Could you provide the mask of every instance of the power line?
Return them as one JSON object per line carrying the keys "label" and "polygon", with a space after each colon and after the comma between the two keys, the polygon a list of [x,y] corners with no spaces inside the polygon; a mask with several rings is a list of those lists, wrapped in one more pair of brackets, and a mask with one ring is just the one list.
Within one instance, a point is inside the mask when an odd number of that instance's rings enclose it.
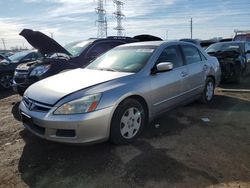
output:
{"label": "power line", "polygon": [[113,0],[114,4],[115,4],[117,9],[116,12],[112,13],[115,15],[117,22],[117,26],[113,29],[117,30],[117,36],[123,36],[122,30],[123,31],[125,30],[122,25],[122,19],[126,16],[122,13],[122,9],[124,4],[122,1],[117,0]]}
{"label": "power line", "polygon": [[98,19],[95,21],[98,23],[98,27],[97,36],[99,38],[103,38],[107,37],[107,27],[106,10],[104,9],[104,5],[103,0],[98,0],[98,7],[95,9],[98,16]]}
{"label": "power line", "polygon": [[193,39],[193,19],[191,17],[190,24],[190,29],[191,35],[191,39]]}

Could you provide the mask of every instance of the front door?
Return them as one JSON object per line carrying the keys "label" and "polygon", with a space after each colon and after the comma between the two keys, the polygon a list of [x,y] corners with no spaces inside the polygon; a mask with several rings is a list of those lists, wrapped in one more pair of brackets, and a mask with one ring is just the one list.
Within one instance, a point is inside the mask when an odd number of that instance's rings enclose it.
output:
{"label": "front door", "polygon": [[156,114],[160,113],[180,102],[181,102],[182,95],[183,89],[183,82],[185,79],[187,75],[187,67],[183,65],[183,62],[178,46],[171,46],[164,49],[156,62],[155,66],[159,63],[165,62],[169,62],[173,63],[174,67],[172,70],[165,72],[157,73],[153,75],[151,75],[151,85],[152,91],[151,96],[153,104],[153,113]]}

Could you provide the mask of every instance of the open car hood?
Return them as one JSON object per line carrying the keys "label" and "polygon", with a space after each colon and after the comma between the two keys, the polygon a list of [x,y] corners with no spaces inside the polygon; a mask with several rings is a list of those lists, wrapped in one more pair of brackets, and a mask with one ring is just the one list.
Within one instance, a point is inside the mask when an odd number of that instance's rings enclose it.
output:
{"label": "open car hood", "polygon": [[44,55],[44,54],[55,53],[63,53],[68,55],[72,55],[69,52],[54,40],[46,35],[38,31],[34,31],[29,29],[24,29],[18,34],[24,37],[29,43],[31,45]]}

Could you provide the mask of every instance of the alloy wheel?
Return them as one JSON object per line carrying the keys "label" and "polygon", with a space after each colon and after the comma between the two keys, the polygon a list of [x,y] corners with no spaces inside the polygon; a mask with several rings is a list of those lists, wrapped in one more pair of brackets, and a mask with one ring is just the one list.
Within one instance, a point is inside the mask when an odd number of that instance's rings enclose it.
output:
{"label": "alloy wheel", "polygon": [[3,88],[8,89],[11,87],[11,83],[13,78],[11,75],[4,75],[0,77],[0,84]]}
{"label": "alloy wheel", "polygon": [[211,81],[207,83],[206,90],[206,95],[207,101],[209,101],[213,98],[214,90],[214,85],[212,81]]}
{"label": "alloy wheel", "polygon": [[120,122],[120,131],[122,136],[126,139],[130,139],[134,137],[138,132],[141,126],[142,120],[142,116],[139,110],[135,107],[130,107],[132,108],[127,109],[123,115]]}

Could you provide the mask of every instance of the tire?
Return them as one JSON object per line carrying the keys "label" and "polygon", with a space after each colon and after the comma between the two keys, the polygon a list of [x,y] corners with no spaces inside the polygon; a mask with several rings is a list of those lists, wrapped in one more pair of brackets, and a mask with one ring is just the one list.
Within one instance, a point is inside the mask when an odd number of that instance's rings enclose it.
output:
{"label": "tire", "polygon": [[7,74],[9,73],[0,75],[0,87],[4,89],[11,89],[12,88],[12,84],[13,76],[12,74]]}
{"label": "tire", "polygon": [[127,144],[132,142],[139,136],[142,131],[146,121],[145,120],[145,110],[140,102],[136,100],[131,98],[126,100],[120,104],[119,105],[115,111],[112,118],[110,134],[110,141],[114,144]]}
{"label": "tire", "polygon": [[213,99],[214,97],[214,93],[215,85],[214,80],[210,77],[209,76],[206,80],[206,83],[204,89],[202,93],[201,102],[205,104],[209,104]]}

